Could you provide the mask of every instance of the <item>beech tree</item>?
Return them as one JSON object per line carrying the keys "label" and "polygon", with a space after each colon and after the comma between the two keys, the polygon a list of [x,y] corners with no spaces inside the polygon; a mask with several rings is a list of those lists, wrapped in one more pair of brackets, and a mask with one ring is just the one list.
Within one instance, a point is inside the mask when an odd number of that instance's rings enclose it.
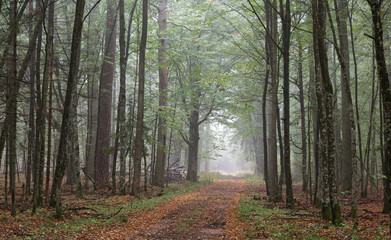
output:
{"label": "beech tree", "polygon": [[99,88],[98,120],[95,154],[95,179],[97,187],[103,187],[109,183],[109,164],[111,140],[111,125],[112,103],[112,94],[114,75],[115,64],[116,44],[117,12],[116,1],[107,1],[107,11],[106,26],[105,39],[104,58],[102,66],[100,83]]}

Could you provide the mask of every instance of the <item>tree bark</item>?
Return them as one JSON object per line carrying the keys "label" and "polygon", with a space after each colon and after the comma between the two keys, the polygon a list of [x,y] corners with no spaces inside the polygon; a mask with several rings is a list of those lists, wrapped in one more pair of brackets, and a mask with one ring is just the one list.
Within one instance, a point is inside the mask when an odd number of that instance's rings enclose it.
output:
{"label": "tree bark", "polygon": [[166,147],[167,129],[165,125],[165,109],[167,105],[167,95],[168,81],[167,76],[166,45],[166,34],[165,32],[167,28],[167,0],[161,0],[159,5],[158,16],[159,31],[158,33],[160,46],[158,51],[159,73],[159,108],[158,131],[158,139],[157,154],[154,175],[152,184],[157,186],[164,187],[164,172],[166,159]]}
{"label": "tree bark", "polygon": [[350,92],[350,65],[349,50],[347,26],[347,9],[348,5],[346,0],[339,0],[334,2],[334,6],[335,6],[339,40],[339,56],[340,63],[343,62],[344,67],[341,66],[341,100],[342,108],[341,106],[342,114],[342,159],[341,172],[342,174],[341,179],[342,191],[351,191],[352,187],[352,161],[353,157],[352,148],[353,146],[352,141],[354,136],[351,130],[355,128],[354,122],[354,114],[352,119],[351,119],[353,111],[352,98]]}
{"label": "tree bark", "polygon": [[320,68],[321,76],[321,89],[318,93],[318,105],[321,101],[325,102],[319,107],[320,121],[320,136],[321,141],[320,146],[320,154],[322,161],[322,218],[326,220],[331,220],[335,225],[339,225],[342,221],[340,209],[338,201],[335,174],[335,142],[333,103],[333,90],[330,78],[328,66],[327,48],[325,43],[326,23],[326,9],[323,0],[312,0],[312,4],[314,27],[314,52]]}
{"label": "tree bark", "polygon": [[9,150],[10,154],[9,158],[10,176],[11,208],[11,216],[16,216],[16,207],[15,202],[16,183],[15,179],[16,173],[17,156],[16,151],[17,125],[17,103],[18,91],[19,85],[17,77],[17,34],[18,30],[17,17],[17,1],[13,0],[10,4],[11,4],[10,11],[10,22],[12,34],[10,35],[12,36],[10,44],[11,51],[9,65],[9,81],[8,97],[9,103],[6,110],[11,110],[6,114],[9,114]]}
{"label": "tree bark", "polygon": [[298,57],[299,55],[298,64],[298,82],[299,92],[300,112],[301,126],[302,150],[301,148],[302,154],[302,190],[303,192],[307,192],[308,183],[307,162],[307,141],[306,122],[305,113],[306,115],[305,106],[304,95],[303,74],[303,66],[302,62],[303,56],[302,57],[303,51],[302,46],[300,42],[299,41],[298,50]]}
{"label": "tree bark", "polygon": [[[279,193],[278,180],[277,153],[277,144],[276,121],[278,108],[277,95],[277,64],[278,60],[277,53],[277,46],[272,43],[270,51],[271,52],[270,57],[271,77],[269,98],[268,102],[270,107],[266,107],[269,109],[269,114],[268,142],[268,162],[269,184],[270,196],[272,201],[280,201],[278,191]],[[273,3],[269,2],[268,4],[272,4],[270,7],[270,14],[271,22],[270,31],[273,42],[276,42],[277,36],[277,13],[271,8],[276,8],[278,3],[274,0]]]}
{"label": "tree bark", "polygon": [[[30,94],[29,98],[30,102],[29,107],[29,120],[28,143],[28,155],[27,160],[26,181],[26,194],[31,194],[31,173],[33,157],[35,154],[35,124],[34,120],[35,112],[35,87],[34,83],[35,75],[35,49],[33,49],[32,55],[29,67],[29,73],[30,81],[29,85],[30,89],[29,95]],[[34,31],[32,22],[29,25],[29,42],[36,41],[36,39],[32,39],[33,35],[33,31]],[[29,1],[29,16],[34,16],[33,1]],[[1,154],[0,157],[1,159]]]}
{"label": "tree bark", "polygon": [[48,38],[47,42],[49,51],[49,57],[48,55],[49,61],[49,84],[49,89],[48,96],[49,94],[48,111],[48,123],[47,146],[47,153],[46,172],[45,195],[45,199],[48,200],[49,196],[49,187],[50,175],[51,149],[51,143],[52,139],[51,135],[52,119],[52,90],[53,82],[52,84],[53,76],[53,69],[54,47],[54,6],[55,2],[50,0],[49,4],[48,21]]}
{"label": "tree bark", "polygon": [[56,210],[57,218],[62,218],[61,201],[61,189],[62,181],[67,163],[67,158],[66,147],[71,124],[70,123],[71,120],[70,115],[73,94],[72,93],[75,87],[76,81],[79,65],[80,56],[79,54],[81,46],[81,39],[83,23],[84,8],[85,4],[85,0],[77,0],[76,4],[74,25],[73,30],[71,50],[70,63],[68,75],[67,87],[64,105],[61,128],[60,139],[57,156],[57,162],[52,185],[50,203],[51,206],[57,206]]}
{"label": "tree bark", "polygon": [[111,131],[112,97],[113,83],[115,67],[116,39],[116,1],[112,0],[106,2],[107,3],[106,33],[105,34],[105,48],[104,59],[101,72],[99,91],[98,120],[95,162],[95,179],[97,188],[101,188],[109,184],[109,168],[110,146]]}
{"label": "tree bark", "polygon": [[284,126],[284,157],[286,189],[286,204],[288,208],[292,208],[294,204],[294,201],[292,185],[291,167],[290,160],[290,96],[289,92],[290,86],[290,66],[289,68],[290,60],[290,48],[291,26],[290,0],[285,0],[285,7],[282,0],[280,0],[280,15],[282,22],[283,59],[284,64],[283,71],[283,78],[284,120],[283,118]]}
{"label": "tree bark", "polygon": [[[384,50],[383,27],[381,12],[382,0],[367,0],[368,3],[371,9],[372,17],[372,25],[374,36],[376,58],[377,68],[380,85],[381,100],[383,107],[383,116],[384,126],[383,130],[385,154],[384,155],[383,168],[387,168],[386,173],[387,173],[386,177],[390,180],[391,174],[391,117],[391,98],[390,85],[385,56]],[[390,205],[391,199],[389,195],[385,194],[385,202],[388,202],[388,206]],[[387,186],[384,186],[385,192],[389,192],[389,180],[385,182]],[[390,231],[391,229],[391,223],[390,225]]]}
{"label": "tree bark", "polygon": [[139,66],[139,75],[138,98],[137,114],[136,131],[135,145],[134,164],[134,169],[132,189],[132,195],[138,196],[140,192],[141,170],[141,165],[143,149],[143,138],[144,106],[144,93],[145,75],[146,47],[147,43],[148,23],[148,0],[143,0],[142,11],[142,32],[141,37],[139,59],[140,59]]}
{"label": "tree bark", "polygon": [[200,90],[198,86],[196,86],[199,81],[199,71],[195,58],[191,58],[189,66],[190,66],[190,81],[194,92],[191,93],[190,107],[191,107],[189,118],[189,128],[188,159],[188,167],[187,180],[194,182],[198,180],[197,172],[198,170],[198,155],[199,133],[199,122],[200,98],[201,94]]}
{"label": "tree bark", "polygon": [[337,10],[336,17],[338,29],[338,33],[340,46],[338,47],[334,30],[334,28],[332,28],[338,58],[341,65],[342,96],[342,116],[343,148],[342,177],[342,190],[352,190],[352,199],[351,216],[356,218],[357,206],[357,187],[356,183],[357,169],[356,140],[353,104],[350,88],[350,81],[349,54],[346,22],[347,14],[347,3],[345,0],[341,0],[338,2],[334,1],[335,9]]}
{"label": "tree bark", "polygon": [[[126,68],[127,58],[125,42],[125,16],[124,11],[125,7],[124,4],[124,0],[119,0],[120,23],[119,33],[120,61],[120,88],[118,104],[117,117],[117,131],[115,143],[115,147],[119,148],[120,158],[120,174],[119,191],[122,196],[126,194],[125,186],[126,154],[126,146],[125,148],[126,140],[126,133],[125,124],[126,116],[125,118],[126,92]],[[115,193],[116,186],[115,173],[115,168],[113,168],[113,193]],[[116,161],[116,157],[115,155],[113,162],[114,164]],[[114,154],[117,155],[117,150],[116,148]]]}

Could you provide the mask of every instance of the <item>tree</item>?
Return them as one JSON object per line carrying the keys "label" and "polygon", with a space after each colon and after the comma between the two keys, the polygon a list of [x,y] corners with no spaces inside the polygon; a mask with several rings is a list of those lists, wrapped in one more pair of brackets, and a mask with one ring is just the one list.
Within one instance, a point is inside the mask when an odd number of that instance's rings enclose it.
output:
{"label": "tree", "polygon": [[333,89],[329,74],[327,50],[325,43],[326,23],[326,8],[323,0],[312,0],[313,34],[313,39],[315,60],[315,64],[319,66],[315,68],[318,72],[320,69],[320,74],[317,74],[319,83],[318,82],[317,98],[318,106],[320,138],[320,153],[322,176],[322,218],[326,220],[331,220],[334,224],[339,225],[342,221],[340,209],[338,201],[335,174],[335,137],[333,121]]}
{"label": "tree", "polygon": [[286,0],[284,10],[284,5],[281,0],[280,1],[280,15],[282,22],[282,39],[283,43],[282,52],[284,65],[283,72],[283,84],[284,106],[284,120],[283,118],[284,126],[284,157],[286,189],[286,203],[288,207],[292,208],[294,203],[292,184],[290,157],[290,95],[289,91],[290,87],[290,65],[290,46],[291,24],[290,0]]}
{"label": "tree", "polygon": [[267,8],[268,12],[266,17],[270,19],[270,27],[268,30],[271,36],[271,41],[273,42],[270,46],[270,61],[271,77],[269,97],[268,105],[269,112],[267,115],[269,116],[268,139],[269,146],[268,147],[268,162],[269,184],[270,196],[273,201],[281,201],[278,184],[277,149],[277,140],[276,127],[278,106],[277,97],[277,77],[278,73],[277,68],[278,59],[277,52],[278,49],[276,44],[277,40],[278,33],[277,26],[277,13],[272,9],[276,9],[278,1],[274,0],[272,4],[270,0],[266,4],[271,6]]}
{"label": "tree", "polygon": [[356,179],[357,167],[356,144],[355,135],[356,136],[352,96],[350,90],[350,82],[349,53],[346,22],[347,14],[347,3],[342,0],[338,2],[336,0],[334,3],[336,11],[336,17],[338,29],[339,43],[339,47],[336,38],[334,28],[332,27],[335,45],[339,61],[341,65],[342,99],[342,108],[343,112],[342,114],[343,142],[342,140],[343,147],[342,176],[342,191],[347,190],[352,190],[352,205],[351,214],[354,218],[356,216],[357,192]]}
{"label": "tree", "polygon": [[341,170],[342,174],[341,179],[342,191],[352,190],[352,162],[355,157],[353,154],[353,146],[355,149],[355,142],[352,144],[354,132],[351,131],[355,129],[354,120],[354,115],[352,102],[352,98],[350,92],[350,66],[349,49],[347,27],[347,1],[345,0],[334,1],[336,13],[336,18],[338,27],[339,45],[339,49],[337,52],[341,63],[343,62],[343,68],[341,64],[341,92],[342,98],[341,97],[342,121],[342,161]]}
{"label": "tree", "polygon": [[299,39],[298,48],[298,81],[299,95],[300,111],[301,131],[302,147],[301,145],[302,157],[302,190],[303,192],[307,192],[308,184],[307,161],[307,142],[306,119],[305,98],[304,94],[303,73],[303,51],[302,44]]}
{"label": "tree", "polygon": [[140,59],[139,66],[139,75],[138,98],[137,114],[136,131],[135,145],[134,164],[134,169],[132,189],[132,195],[138,196],[140,192],[140,188],[141,168],[142,155],[144,148],[143,140],[144,106],[144,96],[145,74],[145,65],[146,57],[145,59],[146,51],[147,40],[148,28],[148,0],[143,0],[142,9],[142,33],[141,37],[139,59]]}
{"label": "tree", "polygon": [[116,1],[112,0],[107,0],[107,11],[104,55],[104,59],[101,72],[101,76],[99,88],[98,122],[95,155],[95,180],[97,187],[101,188],[109,184],[109,164],[111,132],[112,96],[115,64],[116,44],[116,21],[117,17],[116,12]]}
{"label": "tree", "polygon": [[[381,11],[381,7],[383,3],[383,0],[367,0],[371,10],[372,16],[373,39],[375,44],[375,49],[377,68],[380,85],[381,100],[383,107],[383,117],[384,125],[383,129],[384,143],[385,154],[383,163],[387,168],[386,172],[388,181],[385,181],[386,185],[384,187],[385,191],[389,190],[389,180],[391,176],[391,108],[391,100],[390,85],[387,67],[384,50],[383,27]],[[388,204],[389,207],[391,204],[391,197],[385,194],[384,205]],[[391,231],[391,224],[390,229]]]}
{"label": "tree", "polygon": [[17,1],[15,0],[11,2],[10,15],[10,23],[12,35],[11,45],[10,47],[12,50],[10,55],[9,68],[9,85],[8,94],[9,106],[7,106],[7,110],[9,110],[9,134],[8,138],[9,138],[10,159],[9,167],[10,165],[10,181],[11,203],[11,215],[16,217],[16,209],[15,202],[16,198],[15,194],[16,188],[15,183],[17,158],[16,151],[16,140],[17,130],[16,126],[17,120],[17,102],[18,90],[19,86],[17,75],[17,31],[18,27],[17,20]]}
{"label": "tree", "polygon": [[166,152],[166,147],[167,129],[165,125],[165,109],[167,105],[167,89],[168,81],[167,76],[166,45],[166,34],[165,32],[167,28],[167,0],[161,0],[158,9],[159,38],[160,46],[158,51],[159,73],[159,108],[158,131],[158,145],[157,150],[156,165],[154,169],[154,176],[152,180],[154,185],[162,187],[164,186],[164,175]]}
{"label": "tree", "polygon": [[62,218],[61,199],[61,191],[62,181],[67,163],[67,142],[70,129],[70,115],[73,93],[73,89],[76,88],[76,79],[79,68],[81,41],[85,0],[77,0],[76,4],[74,24],[72,38],[71,52],[69,65],[67,87],[64,105],[61,127],[60,138],[58,149],[56,165],[51,191],[50,204],[52,206],[56,206],[57,218]]}

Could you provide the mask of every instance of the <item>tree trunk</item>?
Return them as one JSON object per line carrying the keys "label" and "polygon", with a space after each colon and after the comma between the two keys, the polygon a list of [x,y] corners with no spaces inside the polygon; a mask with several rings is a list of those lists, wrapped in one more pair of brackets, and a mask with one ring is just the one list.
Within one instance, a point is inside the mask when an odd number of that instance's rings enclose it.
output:
{"label": "tree trunk", "polygon": [[[272,43],[270,53],[271,51],[270,60],[271,72],[270,93],[268,103],[270,107],[266,107],[269,109],[269,114],[268,142],[268,162],[269,184],[270,196],[272,201],[280,201],[278,192],[279,192],[278,182],[277,151],[277,141],[276,126],[278,106],[277,97],[277,64],[278,60],[277,53],[277,46]],[[277,4],[276,0],[274,0],[270,9],[271,23],[271,27],[270,32],[274,43],[277,38],[277,13],[271,9],[276,8]],[[270,2],[267,4],[271,4]]]}
{"label": "tree trunk", "polygon": [[[26,183],[26,194],[30,195],[31,191],[31,176],[33,156],[35,155],[35,125],[34,121],[35,111],[35,87],[34,83],[35,75],[35,49],[33,49],[32,54],[31,60],[29,66],[29,70],[30,74],[29,75],[30,79],[29,88],[30,86],[29,98],[30,102],[29,107],[29,120],[28,143],[28,154],[27,160]],[[29,25],[29,42],[36,41],[36,39],[32,39],[33,37],[33,31],[34,31],[32,22]],[[29,14],[32,15],[34,14],[33,1],[29,1]],[[1,159],[1,154],[0,157]]]}
{"label": "tree trunk", "polygon": [[[32,198],[33,206],[32,211],[34,214],[39,204],[39,174],[40,158],[40,154],[42,138],[41,132],[42,128],[41,124],[42,114],[41,107],[42,109],[41,86],[41,65],[42,31],[42,23],[38,26],[39,32],[37,37],[36,56],[35,66],[36,94],[36,116],[35,123],[36,127],[35,132],[35,153],[33,161],[33,179],[34,183],[33,190],[33,200]],[[45,12],[43,7],[38,0],[36,2],[37,11],[42,12],[45,16]]]}
{"label": "tree trunk", "polygon": [[[390,86],[389,78],[387,69],[387,65],[384,52],[383,28],[382,21],[381,10],[382,0],[367,0],[372,12],[372,25],[374,36],[373,36],[375,44],[376,59],[378,74],[380,85],[381,99],[383,107],[383,113],[384,127],[383,129],[385,156],[383,164],[383,168],[387,167],[386,176],[388,180],[391,176],[391,163],[390,165],[391,157],[391,94],[389,90]],[[389,180],[385,181],[387,185],[384,188],[386,194],[387,190],[389,193]],[[385,194],[386,200],[390,206],[391,196]],[[390,225],[390,231],[391,229],[391,223]]]}
{"label": "tree trunk", "polygon": [[102,66],[99,90],[98,120],[95,162],[95,179],[97,187],[101,188],[109,184],[109,165],[110,149],[111,127],[111,117],[113,81],[114,77],[115,65],[116,41],[116,1],[112,0],[107,1],[107,3],[106,33],[105,34],[105,46],[104,61]]}
{"label": "tree trunk", "polygon": [[299,43],[299,47],[298,52],[299,56],[298,63],[298,78],[299,96],[301,120],[301,124],[302,152],[302,182],[303,180],[302,186],[302,190],[303,192],[307,192],[308,183],[307,162],[307,141],[306,122],[305,113],[306,115],[305,106],[304,95],[303,74],[303,66],[302,62],[303,56],[302,57],[303,51],[301,43]]}
{"label": "tree trunk", "polygon": [[70,113],[73,95],[73,90],[76,86],[76,81],[79,65],[79,54],[81,46],[81,39],[83,23],[84,8],[85,4],[85,0],[77,0],[76,4],[74,25],[73,30],[69,70],[68,75],[67,87],[64,105],[61,128],[59,147],[58,146],[57,162],[52,185],[50,203],[51,206],[57,206],[56,210],[57,218],[62,218],[61,201],[61,189],[62,181],[67,163],[67,157],[66,148],[67,142],[69,138],[69,133],[71,125],[70,120],[71,122]]}
{"label": "tree trunk", "polygon": [[48,202],[49,194],[50,169],[51,153],[51,145],[52,137],[51,139],[52,113],[52,90],[53,82],[52,84],[53,76],[53,68],[54,46],[54,6],[55,2],[50,0],[49,4],[48,25],[48,42],[47,42],[49,49],[48,57],[49,59],[49,100],[48,105],[49,103],[48,110],[48,123],[47,146],[47,153],[46,172],[45,195],[46,202],[47,200]]}
{"label": "tree trunk", "polygon": [[[356,131],[358,135],[358,139],[359,159],[357,156],[357,152],[356,155],[356,163],[357,161],[357,157],[359,160],[363,160],[362,147],[361,128],[360,121],[358,99],[358,68],[355,50],[355,41],[353,33],[352,13],[351,12],[349,16],[350,32],[351,42],[352,48],[352,52],[354,64],[355,87],[355,100],[356,118],[357,126]],[[356,173],[353,172],[352,176],[354,179],[353,178],[352,183],[358,190],[358,182],[357,177],[358,173],[357,166],[356,167]],[[357,189],[356,192],[358,191]]]}
{"label": "tree trunk", "polygon": [[340,63],[343,62],[344,67],[341,66],[341,100],[342,108],[341,106],[342,114],[342,149],[341,182],[342,191],[351,191],[352,187],[352,161],[353,157],[352,148],[353,147],[352,142],[354,136],[352,132],[356,125],[350,126],[354,123],[354,119],[350,119],[353,112],[352,100],[350,92],[350,71],[349,48],[348,42],[347,21],[347,0],[339,0],[334,2],[335,9],[338,28],[339,44],[339,57]]}
{"label": "tree trunk", "polygon": [[[86,151],[86,155],[85,166],[83,170],[85,170],[85,188],[88,188],[88,183],[90,179],[94,177],[94,169],[95,164],[94,160],[96,145],[97,129],[98,107],[98,98],[97,83],[95,78],[95,74],[96,64],[92,66],[89,60],[88,65],[87,81],[88,89],[88,113],[87,128]],[[92,51],[90,47],[92,44],[90,40],[91,38],[90,26],[91,24],[91,18],[88,18],[87,34],[85,34],[86,39],[87,55],[87,59],[91,59],[92,56],[99,57],[95,55],[95,51]]]}
{"label": "tree trunk", "polygon": [[10,154],[9,158],[10,174],[10,181],[11,203],[11,216],[16,216],[15,194],[16,190],[16,183],[15,179],[16,173],[17,156],[16,149],[17,127],[17,100],[19,85],[17,77],[17,34],[18,30],[17,17],[17,1],[13,0],[10,4],[11,4],[10,11],[10,23],[12,34],[11,46],[10,47],[12,50],[10,55],[9,68],[9,85],[8,96],[9,104],[7,104],[7,114],[9,114],[9,133],[8,137],[9,141],[9,150]]}
{"label": "tree trunk", "polygon": [[[37,133],[39,140],[37,144],[36,148],[38,152],[37,156],[35,170],[36,168],[36,176],[34,184],[33,205],[33,212],[35,212],[36,207],[43,205],[43,173],[44,169],[45,147],[45,135],[46,129],[45,127],[46,123],[47,101],[49,83],[50,67],[50,60],[52,55],[53,37],[53,32],[48,30],[48,34],[46,38],[45,51],[45,56],[44,69],[42,83],[42,91],[38,100],[39,104],[37,112]],[[41,5],[41,8],[44,13],[48,5]],[[38,66],[37,74],[40,74]],[[37,86],[37,91],[40,91],[38,87]],[[39,82],[38,77],[36,82]]]}
{"label": "tree trunk", "polygon": [[135,144],[134,165],[134,169],[132,189],[132,195],[137,196],[139,195],[140,191],[141,165],[143,149],[143,133],[144,111],[144,95],[145,73],[145,60],[147,40],[148,20],[148,0],[143,0],[142,11],[142,34],[141,38],[140,47],[139,60],[140,58],[139,67],[139,76],[138,99],[137,114],[136,133]]}
{"label": "tree trunk", "polygon": [[167,0],[161,0],[159,6],[158,15],[159,33],[158,33],[160,45],[158,52],[159,72],[159,109],[158,132],[158,137],[157,142],[158,142],[156,162],[154,170],[153,185],[164,187],[164,173],[166,157],[166,147],[167,129],[165,125],[165,109],[167,105],[167,93],[168,81],[167,77],[166,48],[166,33],[165,33],[167,26]]}
{"label": "tree trunk", "polygon": [[[188,148],[189,146],[188,161],[188,167],[187,180],[195,182],[198,180],[197,174],[198,166],[198,154],[199,132],[199,123],[198,125],[199,117],[199,106],[198,102],[193,104],[193,109],[190,114],[189,121],[190,121],[189,128],[189,143]],[[197,91],[198,93],[197,95],[199,96],[199,91]]]}
{"label": "tree trunk", "polygon": [[321,73],[321,89],[318,93],[318,104],[323,101],[323,104],[319,106],[320,122],[320,133],[321,137],[320,150],[320,156],[322,160],[322,218],[326,220],[331,220],[335,225],[339,225],[342,221],[337,195],[336,181],[335,176],[335,141],[333,103],[333,90],[330,78],[328,66],[327,48],[325,43],[326,23],[326,12],[325,3],[321,0],[313,0],[312,3],[314,26],[314,53],[317,60],[316,63],[319,64]]}
{"label": "tree trunk", "polygon": [[[126,133],[125,124],[126,116],[125,118],[126,92],[126,68],[127,58],[125,42],[125,16],[124,11],[125,9],[124,4],[124,0],[119,0],[120,22],[119,34],[120,60],[120,88],[118,104],[117,117],[117,126],[116,143],[116,147],[118,146],[120,155],[120,174],[119,191],[121,195],[126,195],[125,184],[126,156],[126,146],[125,148],[126,140]],[[115,167],[113,170],[113,192],[115,192]],[[116,157],[114,157],[113,162],[116,162]],[[116,155],[117,148],[115,152]]]}
{"label": "tree trunk", "polygon": [[[342,87],[342,115],[343,149],[342,180],[342,190],[352,190],[352,199],[351,216],[356,218],[357,206],[357,189],[356,182],[357,168],[356,145],[355,127],[353,105],[350,88],[350,79],[349,56],[348,42],[346,22],[347,14],[347,2],[344,0],[340,0],[338,3],[334,2],[335,9],[338,10],[336,16],[340,46],[339,49],[333,27],[332,29],[335,42],[337,47],[336,48],[339,61],[341,65]],[[345,169],[349,168],[349,170]]]}
{"label": "tree trunk", "polygon": [[285,7],[282,0],[280,0],[280,15],[282,22],[283,59],[284,64],[283,73],[283,78],[284,120],[283,118],[284,126],[284,157],[286,189],[286,204],[288,208],[292,208],[294,204],[294,201],[292,185],[291,169],[290,158],[290,96],[289,92],[290,86],[290,69],[289,65],[290,61],[290,48],[291,26],[290,0],[285,0]]}

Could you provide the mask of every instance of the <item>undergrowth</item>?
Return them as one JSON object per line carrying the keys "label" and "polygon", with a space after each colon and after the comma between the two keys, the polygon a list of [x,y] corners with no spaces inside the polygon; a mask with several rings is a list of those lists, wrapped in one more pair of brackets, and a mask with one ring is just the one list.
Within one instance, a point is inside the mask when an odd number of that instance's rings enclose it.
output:
{"label": "undergrowth", "polygon": [[[41,223],[34,226],[28,225],[20,227],[22,231],[21,235],[25,236],[25,239],[45,239],[49,237],[53,239],[66,239],[71,236],[76,237],[84,228],[97,228],[103,225],[111,225],[124,223],[128,221],[128,216],[135,211],[150,209],[160,204],[168,201],[172,198],[177,196],[182,195],[195,191],[212,182],[212,180],[201,180],[196,183],[184,182],[186,183],[176,183],[172,184],[167,188],[161,190],[159,196],[145,197],[138,199],[133,197],[130,201],[125,200],[120,204],[115,204],[110,205],[110,200],[112,197],[105,199],[99,199],[82,206],[91,210],[86,211],[87,215],[80,216],[73,214],[73,212],[67,209],[66,201],[65,203],[65,221],[57,221],[52,212],[45,209],[39,209],[35,215],[31,216],[29,214],[23,218],[28,221],[28,219],[39,222]],[[45,219],[44,223],[38,220]],[[122,197],[116,196],[112,198],[120,198]],[[128,195],[124,198],[130,199]]]}
{"label": "undergrowth", "polygon": [[250,174],[245,174],[241,175],[241,177],[247,184],[256,185],[263,185],[264,183],[264,177],[262,175]]}
{"label": "undergrowth", "polygon": [[[238,208],[239,218],[242,222],[248,222],[248,227],[243,236],[244,239],[309,239],[313,240],[322,239],[368,239],[366,233],[352,230],[352,227],[347,225],[337,226],[333,226],[326,221],[321,221],[318,214],[312,210],[303,210],[296,209],[292,210],[285,208],[280,205],[272,203],[263,198],[258,197],[255,193],[251,193],[240,200]],[[384,235],[382,233],[381,235],[382,229],[378,229],[378,233],[374,236],[370,239],[384,239]]]}

